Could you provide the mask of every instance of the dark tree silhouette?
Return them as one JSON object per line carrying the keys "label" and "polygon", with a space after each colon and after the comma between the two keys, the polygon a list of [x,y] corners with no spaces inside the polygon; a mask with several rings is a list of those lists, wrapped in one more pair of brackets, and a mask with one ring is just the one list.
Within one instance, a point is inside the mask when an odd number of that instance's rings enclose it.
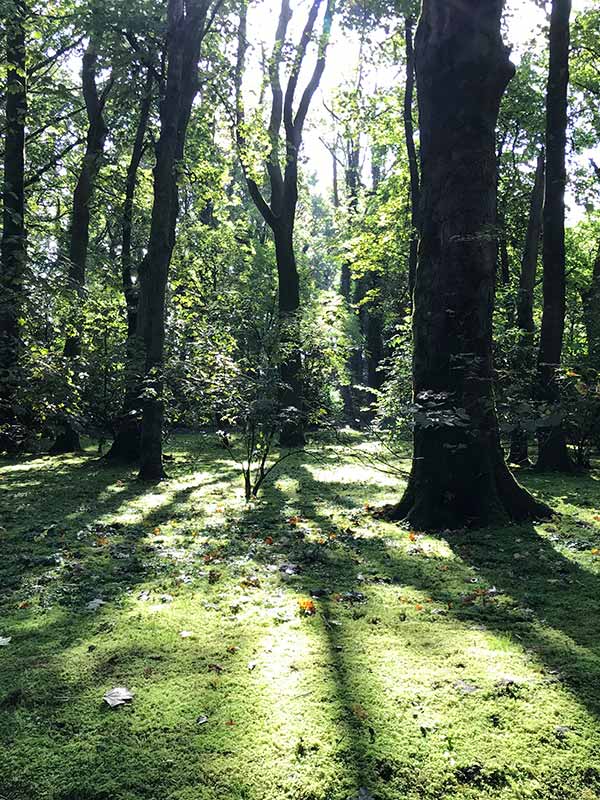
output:
{"label": "dark tree silhouette", "polygon": [[460,3],[449,3],[445,0],[424,0],[415,43],[421,141],[421,237],[414,295],[413,335],[414,341],[413,375],[415,404],[414,451],[411,475],[402,501],[390,512],[394,518],[406,518],[417,528],[453,528],[508,519],[523,519],[547,514],[549,510],[518,484],[505,464],[501,448],[493,388],[492,347],[492,317],[497,246],[496,217],[496,168],[495,133],[500,101],[514,70],[500,35],[502,0],[464,0]]}

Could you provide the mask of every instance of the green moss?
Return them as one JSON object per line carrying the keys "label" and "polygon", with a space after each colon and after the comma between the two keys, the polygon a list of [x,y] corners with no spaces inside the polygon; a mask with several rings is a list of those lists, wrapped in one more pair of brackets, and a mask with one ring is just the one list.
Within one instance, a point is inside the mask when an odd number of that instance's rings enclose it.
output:
{"label": "green moss", "polygon": [[[562,514],[550,523],[424,537],[373,518],[364,506],[393,500],[401,491],[397,477],[377,472],[366,457],[367,445],[356,437],[344,445],[318,442],[307,454],[288,461],[260,500],[246,508],[236,465],[204,439],[180,437],[172,445],[171,479],[158,487],[139,485],[132,474],[103,465],[92,457],[34,458],[0,463],[1,545],[0,636],[13,638],[0,649],[0,796],[17,800],[350,800],[364,787],[376,800],[472,798],[582,800],[600,797],[600,671],[599,610],[600,486],[597,473],[568,479],[523,473],[519,478]],[[101,701],[105,691],[122,684],[136,693],[131,705],[111,710]],[[302,617],[298,601],[313,596],[316,614]],[[105,601],[96,611],[85,608],[94,598]]]}

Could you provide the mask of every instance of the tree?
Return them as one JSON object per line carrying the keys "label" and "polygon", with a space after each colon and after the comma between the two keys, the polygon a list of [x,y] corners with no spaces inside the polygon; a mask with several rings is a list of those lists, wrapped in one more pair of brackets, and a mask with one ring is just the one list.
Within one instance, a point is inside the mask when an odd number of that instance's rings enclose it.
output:
{"label": "tree", "polygon": [[122,412],[115,422],[115,437],[110,449],[106,455],[107,459],[124,463],[134,463],[139,460],[141,431],[139,407],[141,390],[140,381],[140,364],[143,360],[138,333],[138,311],[139,291],[134,279],[133,271],[132,238],[134,203],[138,172],[146,146],[146,136],[153,96],[154,77],[153,68],[148,67],[144,90],[130,159],[127,170],[121,226],[121,277],[126,310],[127,326],[125,395]]}
{"label": "tree", "polygon": [[[283,386],[280,401],[282,408],[292,409],[289,423],[282,428],[279,442],[285,446],[298,446],[304,442],[301,364],[301,354],[294,342],[295,334],[294,328],[300,308],[300,284],[294,249],[294,229],[298,199],[298,164],[304,126],[311,102],[323,75],[334,9],[334,0],[327,0],[318,45],[318,53],[312,74],[302,94],[296,112],[294,105],[300,73],[315,27],[323,0],[312,0],[306,23],[294,56],[285,92],[281,84],[281,64],[284,59],[287,32],[292,13],[289,0],[282,0],[269,71],[272,99],[268,127],[269,150],[265,164],[270,186],[270,198],[266,200],[247,163],[244,111],[241,86],[244,67],[246,3],[242,0],[236,83],[236,118],[237,142],[250,195],[260,213],[273,232],[278,276],[278,304],[282,335],[281,381]],[[280,154],[282,123],[284,131],[285,163],[282,170]]]}
{"label": "tree", "polygon": [[496,168],[495,133],[500,101],[514,71],[499,32],[503,0],[466,0],[458,5],[441,0],[424,0],[415,45],[421,145],[421,237],[414,295],[413,333],[414,343],[413,371],[415,408],[413,462],[409,482],[401,502],[389,512],[395,518],[406,518],[417,528],[455,527],[547,515],[549,510],[516,483],[502,456],[493,387],[492,348],[492,317],[496,255]]}
{"label": "tree", "polygon": [[25,25],[27,10],[24,0],[14,0],[7,11],[6,22],[6,51],[7,59],[4,166],[3,201],[3,224],[0,248],[0,449],[13,449],[15,442],[9,432],[10,424],[15,422],[14,395],[19,382],[20,340],[20,322],[23,300],[23,278],[26,262],[25,193],[25,132],[27,109],[27,99]]}
{"label": "tree", "polygon": [[[538,156],[534,184],[531,195],[528,223],[519,279],[519,286],[517,298],[517,326],[520,332],[520,339],[518,345],[518,368],[528,376],[535,367],[531,357],[533,352],[533,336],[535,332],[534,315],[534,292],[541,235],[544,191],[545,161],[543,151]],[[529,465],[528,442],[527,431],[518,424],[511,433],[511,440],[509,462],[525,466]]]}
{"label": "tree", "polygon": [[140,479],[155,481],[163,479],[162,446],[164,407],[163,363],[164,359],[166,296],[169,268],[174,247],[179,206],[178,176],[185,149],[186,134],[193,104],[199,88],[198,67],[202,42],[211,28],[222,4],[222,0],[169,0],[168,5],[165,57],[166,73],[160,87],[160,116],[161,132],[156,148],[152,215],[147,257],[140,267],[140,295],[138,311],[145,355],[140,467]]}
{"label": "tree", "polygon": [[[82,80],[83,94],[88,121],[86,147],[73,197],[69,237],[68,268],[69,289],[72,295],[71,306],[74,316],[69,322],[69,330],[65,339],[64,354],[67,363],[72,364],[81,352],[81,337],[79,329],[81,322],[80,310],[85,298],[86,272],[90,230],[90,210],[108,131],[103,114],[104,109],[112,84],[111,78],[99,94],[97,85],[98,33],[94,30],[82,60]],[[53,454],[76,452],[81,449],[79,433],[68,417],[49,452]]]}
{"label": "tree", "polygon": [[408,14],[405,20],[406,80],[404,98],[404,112],[403,117],[410,178],[410,196],[412,235],[410,242],[408,271],[409,281],[409,291],[412,299],[414,287],[418,254],[418,242],[420,203],[420,184],[417,154],[414,139],[413,113],[415,65],[415,58],[413,40],[414,19]]}
{"label": "tree", "polygon": [[571,0],[553,0],[550,23],[549,50],[549,66],[546,99],[546,177],[543,222],[543,310],[538,357],[538,399],[548,404],[549,408],[545,424],[538,429],[538,457],[536,470],[571,472],[575,469],[568,452],[566,438],[562,423],[559,386],[556,374],[561,362],[564,332],[566,295],[565,258],[565,200],[566,172],[565,159],[567,128],[570,26]]}

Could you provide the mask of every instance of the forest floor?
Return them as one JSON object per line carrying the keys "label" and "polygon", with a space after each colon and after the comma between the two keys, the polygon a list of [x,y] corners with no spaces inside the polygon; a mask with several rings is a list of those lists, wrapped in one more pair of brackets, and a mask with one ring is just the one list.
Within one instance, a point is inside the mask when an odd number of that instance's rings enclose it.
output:
{"label": "forest floor", "polygon": [[[153,488],[138,484],[132,472],[103,465],[91,452],[78,457],[35,457],[0,461],[0,799],[5,800],[406,800],[473,798],[590,800],[600,795],[600,472],[569,479],[521,472],[520,479],[561,514],[541,524],[424,536],[374,518],[369,509],[398,497],[402,481],[365,463],[366,442],[355,436],[347,445],[318,442],[285,463],[258,502],[245,506],[240,475],[228,455],[201,436],[181,437],[170,443],[169,481]],[[114,687],[127,687],[134,699],[111,709],[102,696]]]}

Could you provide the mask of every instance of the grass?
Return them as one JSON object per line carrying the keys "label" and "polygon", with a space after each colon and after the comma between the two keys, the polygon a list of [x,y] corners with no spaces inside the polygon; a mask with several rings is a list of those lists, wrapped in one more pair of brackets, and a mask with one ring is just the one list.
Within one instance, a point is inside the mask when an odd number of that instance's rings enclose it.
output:
{"label": "grass", "polygon": [[[356,437],[346,446],[317,442],[309,454],[289,459],[258,502],[245,507],[240,476],[226,453],[201,436],[177,438],[171,445],[170,481],[152,489],[134,482],[132,473],[105,466],[90,455],[56,458],[36,457],[0,462],[1,531],[0,637],[12,637],[0,650],[0,799],[7,800],[398,800],[473,798],[584,800],[600,797],[600,554],[600,475],[561,478],[522,473],[521,479],[561,514],[550,523],[422,536],[372,517],[367,507],[398,497],[397,480],[354,458],[366,445]],[[105,691],[124,685],[135,694],[131,704],[111,710],[102,700]]]}

